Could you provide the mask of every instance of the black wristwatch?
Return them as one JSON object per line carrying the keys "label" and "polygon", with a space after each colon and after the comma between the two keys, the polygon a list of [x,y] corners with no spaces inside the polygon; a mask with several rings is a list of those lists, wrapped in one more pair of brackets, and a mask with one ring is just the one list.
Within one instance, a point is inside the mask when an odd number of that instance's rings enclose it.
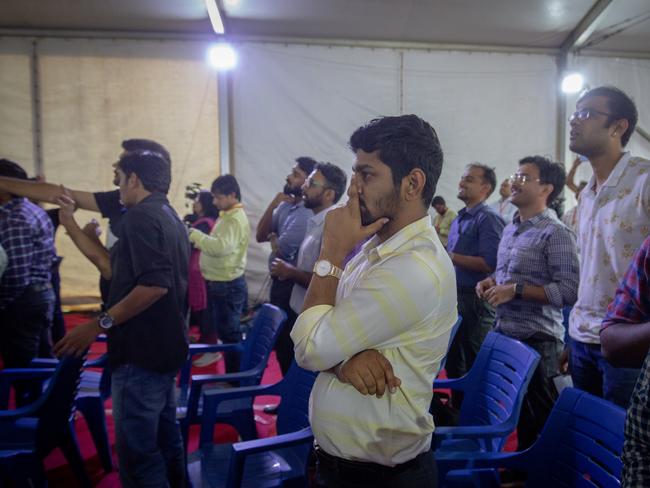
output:
{"label": "black wristwatch", "polygon": [[515,298],[520,299],[524,298],[523,297],[523,290],[524,286],[525,285],[517,283],[519,284],[515,284]]}
{"label": "black wristwatch", "polygon": [[98,324],[103,330],[107,330],[113,327],[114,325],[114,319],[108,313],[104,312],[98,316]]}

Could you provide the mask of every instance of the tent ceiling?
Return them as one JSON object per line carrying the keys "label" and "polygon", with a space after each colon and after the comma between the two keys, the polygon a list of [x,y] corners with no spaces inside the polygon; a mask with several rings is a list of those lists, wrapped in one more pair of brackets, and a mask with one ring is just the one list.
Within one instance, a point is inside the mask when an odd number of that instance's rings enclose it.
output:
{"label": "tent ceiling", "polygon": [[[597,0],[219,0],[226,22],[227,34],[237,37],[254,37],[309,38],[502,46],[524,48],[558,48]],[[0,27],[6,34],[16,29],[35,30],[73,30],[118,32],[125,31],[160,34],[211,35],[211,29],[203,0],[1,0],[0,5]],[[647,0],[613,0],[589,40],[595,39],[616,29],[611,27],[624,21],[635,25],[593,46],[595,50],[647,54],[650,50],[650,5]]]}

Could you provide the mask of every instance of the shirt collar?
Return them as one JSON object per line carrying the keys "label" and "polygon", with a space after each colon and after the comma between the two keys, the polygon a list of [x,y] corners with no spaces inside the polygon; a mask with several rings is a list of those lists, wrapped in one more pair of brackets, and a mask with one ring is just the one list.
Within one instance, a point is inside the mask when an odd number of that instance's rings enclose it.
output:
{"label": "shirt collar", "polygon": [[406,226],[394,235],[384,242],[380,244],[378,235],[373,236],[363,247],[363,251],[367,258],[372,263],[384,259],[388,256],[393,253],[417,235],[427,230],[432,228],[431,220],[429,215],[428,215]]}
{"label": "shirt collar", "polygon": [[308,219],[312,226],[318,226],[323,224],[325,217],[328,212],[332,207],[329,207],[314,215]]}
{"label": "shirt collar", "polygon": [[471,208],[465,207],[459,211],[459,216],[461,216],[467,213],[468,214],[473,217],[474,216],[479,212],[486,206],[485,202],[482,202]]}
{"label": "shirt collar", "polygon": [[219,213],[219,217],[230,215],[236,212],[240,209],[243,209],[243,205],[242,203],[238,203],[234,205],[234,206],[227,210],[221,210]]}
{"label": "shirt collar", "polygon": [[536,226],[540,222],[545,219],[552,218],[553,214],[548,207],[541,212],[527,220],[522,223],[519,213],[518,211],[513,219],[513,223],[518,226],[523,224],[525,225]]}
{"label": "shirt collar", "polygon": [[[625,151],[621,157],[614,167],[607,180],[603,183],[601,187],[609,186],[613,187],[617,186],[623,173],[627,167],[632,154],[628,151]],[[593,192],[597,182],[595,173],[592,175],[587,187]]]}

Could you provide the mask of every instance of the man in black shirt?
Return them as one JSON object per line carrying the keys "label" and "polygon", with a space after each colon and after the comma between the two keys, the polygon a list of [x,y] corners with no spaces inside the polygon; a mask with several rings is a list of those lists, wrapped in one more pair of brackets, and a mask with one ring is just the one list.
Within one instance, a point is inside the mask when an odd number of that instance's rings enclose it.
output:
{"label": "man in black shirt", "polygon": [[[120,234],[119,226],[126,209],[120,201],[119,190],[100,192],[91,192],[66,188],[62,185],[38,181],[24,181],[19,179],[0,176],[0,191],[6,191],[36,201],[48,202],[57,205],[60,198],[71,197],[74,201],[77,208],[101,213],[103,217],[109,219],[109,227],[112,234],[118,238]],[[154,141],[146,139],[128,139],[121,142],[122,151],[120,158],[134,151],[149,151],[157,153],[171,165],[170,153],[162,145]],[[103,302],[106,303],[110,281],[102,277],[100,281],[100,290]],[[113,163],[114,173],[113,185],[118,186],[117,163]],[[165,188],[163,193],[167,194],[168,188]]]}
{"label": "man in black shirt", "polygon": [[54,348],[55,354],[81,354],[94,340],[98,333],[107,331],[109,362],[112,369],[112,389],[116,439],[122,485],[126,487],[153,486],[185,486],[184,458],[181,438],[175,416],[174,378],[187,356],[187,343],[184,316],[186,310],[187,280],[190,246],[184,226],[166,198],[171,176],[169,162],[157,153],[145,151],[132,151],[122,157],[117,165],[120,201],[128,211],[121,216],[119,238],[111,254],[112,279],[108,299],[108,310],[96,319],[72,329]]}

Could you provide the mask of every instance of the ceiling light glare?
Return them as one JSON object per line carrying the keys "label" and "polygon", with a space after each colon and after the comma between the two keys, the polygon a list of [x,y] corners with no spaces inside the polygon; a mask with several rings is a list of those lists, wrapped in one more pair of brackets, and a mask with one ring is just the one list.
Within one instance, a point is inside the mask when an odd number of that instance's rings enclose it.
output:
{"label": "ceiling light glare", "polygon": [[563,78],[561,86],[562,91],[567,94],[574,94],[579,92],[583,89],[584,85],[584,80],[583,76],[579,73],[569,73]]}
{"label": "ceiling light glare", "polygon": [[237,60],[235,50],[228,43],[220,43],[211,47],[208,53],[208,57],[210,64],[214,69],[223,71],[232,69],[236,66]]}

